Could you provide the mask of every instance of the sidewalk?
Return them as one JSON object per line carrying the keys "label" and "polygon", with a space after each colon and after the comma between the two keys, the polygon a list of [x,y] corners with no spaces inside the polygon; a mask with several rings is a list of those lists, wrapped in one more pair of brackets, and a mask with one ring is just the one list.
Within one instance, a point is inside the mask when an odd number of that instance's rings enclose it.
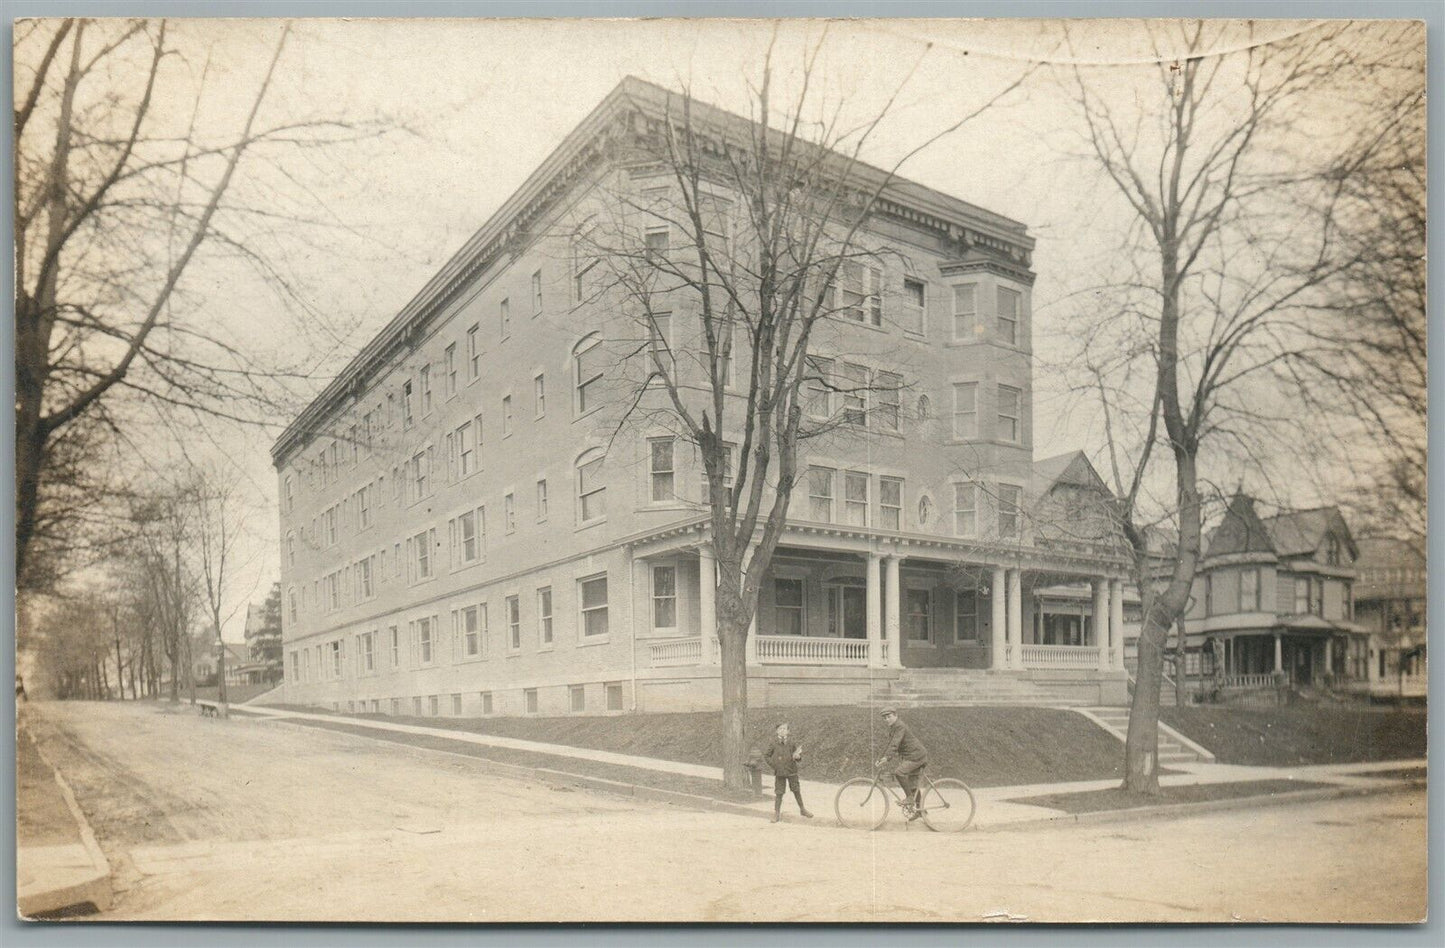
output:
{"label": "sidewalk", "polygon": [[[317,722],[397,736],[424,738],[430,747],[453,741],[458,750],[474,757],[483,748],[530,753],[657,774],[723,782],[722,768],[498,736],[334,714],[320,714],[247,705],[231,707],[233,713],[276,721]],[[1372,775],[1426,767],[1426,760],[1414,760],[1277,768],[1208,763],[1170,764],[1171,774],[1160,777],[1162,787],[1296,780],[1309,787],[1324,785],[1339,792],[1369,792],[1401,787],[1399,778]],[[1075,817],[1068,812],[1022,802],[1028,798],[1107,790],[1118,788],[1118,779],[973,788],[978,807],[974,827],[986,830]],[[772,817],[772,800],[766,778],[763,798],[735,802],[645,788],[645,794],[661,799],[675,797],[715,808]],[[550,780],[568,780],[581,785],[631,793],[644,791],[644,787],[581,772],[505,765]],[[818,823],[833,824],[832,802],[839,785],[805,780],[804,791]],[[784,801],[784,817],[790,821],[799,821],[791,796]],[[1234,802],[1259,801],[1259,796],[1234,797]],[[1201,804],[1175,804],[1184,808]]]}
{"label": "sidewalk", "polygon": [[24,919],[89,905],[102,912],[110,906],[112,895],[110,867],[68,785],[43,755],[25,725],[22,712],[17,730],[17,814],[16,833],[17,911]]}

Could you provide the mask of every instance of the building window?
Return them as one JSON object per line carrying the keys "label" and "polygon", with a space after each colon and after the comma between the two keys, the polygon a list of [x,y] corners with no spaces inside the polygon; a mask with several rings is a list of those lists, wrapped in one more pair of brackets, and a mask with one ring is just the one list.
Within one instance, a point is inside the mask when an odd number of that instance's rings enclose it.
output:
{"label": "building window", "polygon": [[621,682],[610,682],[605,685],[606,699],[606,710],[611,711],[619,711],[623,710],[623,687]]}
{"label": "building window", "polygon": [[775,634],[784,635],[803,635],[805,627],[804,618],[804,585],[802,579],[790,578],[774,578]]}
{"label": "building window", "polygon": [[539,374],[534,377],[534,417],[539,419],[544,417],[546,412],[546,401],[545,378],[543,374]]}
{"label": "building window", "polygon": [[599,334],[593,333],[582,340],[574,349],[576,397],[576,409],[578,413],[584,413],[598,407],[604,370],[604,354]]}
{"label": "building window", "polygon": [[294,497],[292,476],[288,475],[284,479],[284,489],[283,494],[285,502],[285,509],[288,514],[294,511]]}
{"label": "building window", "polygon": [[1021,533],[1021,488],[1014,485],[1000,484],[998,488],[998,527],[1000,537],[1017,539]]}
{"label": "building window", "polygon": [[844,473],[844,524],[863,527],[868,526],[869,494],[869,474],[850,471]]}
{"label": "building window", "polygon": [[910,588],[905,591],[904,599],[906,634],[908,642],[923,643],[931,642],[931,590]]}
{"label": "building window", "polygon": [[855,322],[882,327],[881,291],[882,274],[879,268],[865,265],[856,261],[844,261],[839,268],[839,286],[841,290],[841,306],[839,312],[842,318]]}
{"label": "building window", "polygon": [[414,410],[414,399],[413,384],[411,380],[408,380],[403,383],[402,390],[402,415],[404,427],[409,427],[413,424],[415,415]]}
{"label": "building window", "polygon": [[288,568],[295,569],[295,537],[294,532],[288,532],[286,543]]}
{"label": "building window", "polygon": [[1332,535],[1327,538],[1326,555],[1326,565],[1336,566],[1340,565],[1341,559],[1341,545],[1339,539]]}
{"label": "building window", "polygon": [[428,697],[428,712],[429,716],[435,717],[439,715],[439,695],[432,695]]}
{"label": "building window", "polygon": [[955,483],[954,488],[954,531],[956,536],[967,537],[975,536],[977,530],[977,485],[972,483]]}
{"label": "building window", "polygon": [[677,606],[676,567],[672,565],[659,565],[652,568],[652,594],[653,628],[658,629],[675,629],[677,625]]}
{"label": "building window", "polygon": [[360,638],[360,646],[362,670],[368,673],[375,671],[375,639],[376,633],[372,631],[363,634]]}
{"label": "building window", "polygon": [[874,389],[877,406],[875,414],[879,420],[879,426],[886,431],[899,431],[901,392],[904,384],[902,376],[887,372],[878,372],[875,377],[875,385]]}
{"label": "building window", "polygon": [[456,359],[456,343],[450,343],[444,351],[445,385],[447,398],[455,396],[458,386]]}
{"label": "building window", "polygon": [[520,625],[520,602],[518,596],[508,596],[505,601],[505,607],[507,611],[508,633],[508,646],[510,650],[515,651],[519,650],[521,646]]}
{"label": "building window", "polygon": [[924,333],[925,325],[926,286],[924,282],[910,277],[904,277],[902,291],[903,306],[900,322],[904,331],[919,334]]}
{"label": "building window", "polygon": [[1323,616],[1324,583],[1323,579],[1315,578],[1311,583],[1311,614],[1317,616]]}
{"label": "building window", "polygon": [[474,380],[479,377],[480,363],[479,325],[475,324],[468,328],[466,336],[466,349],[469,371],[469,379]]}
{"label": "building window", "polygon": [[579,460],[577,467],[577,488],[579,519],[582,524],[597,522],[606,516],[606,486],[603,477],[604,456],[600,449],[594,449]]}
{"label": "building window", "polygon": [[1018,291],[999,286],[997,293],[998,321],[998,333],[1000,341],[1011,346],[1019,345],[1019,318],[1021,295]]}
{"label": "building window", "polygon": [[879,477],[879,526],[884,529],[901,530],[901,518],[903,487],[903,481],[897,478]]}
{"label": "building window", "polygon": [[832,360],[808,356],[807,361],[808,372],[805,379],[806,387],[806,411],[809,416],[818,419],[826,419],[832,417],[831,395],[834,387],[833,378],[834,364]]}
{"label": "building window", "polygon": [[461,716],[462,712],[462,696],[458,693],[453,693],[451,697],[451,704],[452,710],[451,712],[453,716]]}
{"label": "building window", "polygon": [[413,712],[413,716],[419,717],[422,716],[422,696],[413,696],[412,700]]}
{"label": "building window", "polygon": [[415,621],[414,626],[414,631],[418,660],[421,665],[430,665],[433,660],[433,624],[431,618],[422,618]]}
{"label": "building window", "polygon": [[1310,610],[1310,579],[1306,577],[1295,577],[1294,582],[1294,614],[1301,615],[1308,614]]}
{"label": "building window", "polygon": [[532,301],[532,314],[534,317],[538,315],[542,312],[543,305],[542,272],[539,270],[533,273],[531,279]]}
{"label": "building window", "polygon": [[569,694],[570,710],[573,712],[581,712],[585,710],[585,686],[581,685],[573,685],[569,687]]}
{"label": "building window", "polygon": [[973,439],[977,437],[977,382],[953,383],[953,435],[955,439]]}
{"label": "building window", "polygon": [[480,692],[482,711],[483,715],[489,715],[493,713],[493,698],[492,693],[488,691]]}
{"label": "building window", "polygon": [[391,666],[395,668],[400,666],[400,652],[399,629],[396,625],[389,627],[389,639],[391,658]]}
{"label": "building window", "polygon": [[547,483],[546,479],[539,479],[536,483],[536,519],[538,523],[542,523],[546,521],[548,516],[548,498]]}
{"label": "building window", "polygon": [[413,574],[413,581],[428,579],[433,576],[433,560],[431,556],[431,549],[435,541],[435,529],[421,531],[407,541],[411,547],[411,559]]}
{"label": "building window", "polygon": [[360,488],[356,494],[358,518],[358,529],[365,530],[371,526],[371,488],[369,484]]}
{"label": "building window", "polygon": [[429,448],[414,455],[410,462],[410,476],[412,487],[412,500],[418,500],[429,495],[430,483],[431,449]]}
{"label": "building window", "polygon": [[465,512],[454,519],[450,525],[451,533],[450,540],[453,564],[468,565],[478,562],[483,554],[483,539],[484,507]]}
{"label": "building window", "polygon": [[1248,568],[1241,571],[1240,578],[1238,612],[1256,612],[1260,610],[1260,573],[1258,568]]}
{"label": "building window", "polygon": [[538,691],[534,688],[529,689],[524,689],[524,707],[525,713],[534,714],[538,712]]}
{"label": "building window", "polygon": [[650,454],[650,498],[652,502],[669,502],[675,500],[675,472],[674,467],[675,441],[671,438],[649,440]]}
{"label": "building window", "polygon": [[512,432],[512,397],[509,393],[502,398],[502,437],[509,437]]}
{"label": "building window", "polygon": [[654,263],[658,263],[665,259],[670,247],[670,236],[668,226],[649,227],[645,233],[645,252],[648,259]]}
{"label": "building window", "polygon": [[457,454],[457,468],[459,477],[466,477],[476,472],[478,465],[478,455],[476,447],[480,432],[480,416],[473,421],[460,426],[452,433]]}
{"label": "building window", "polygon": [[541,647],[550,647],[554,642],[552,588],[548,586],[538,590],[537,596],[538,604],[539,639]]}
{"label": "building window", "polygon": [[1005,385],[998,385],[998,435],[1001,440],[1011,443],[1020,443],[1021,389]]}
{"label": "building window", "polygon": [[297,598],[294,586],[288,590],[288,598],[289,618],[290,622],[294,624],[298,621],[298,613]]}
{"label": "building window", "polygon": [[608,635],[608,592],[607,577],[604,575],[579,581],[581,625],[584,638],[594,638]]}
{"label": "building window", "polygon": [[459,627],[458,631],[461,641],[464,657],[475,657],[484,654],[483,643],[483,619],[485,612],[485,605],[466,607],[459,611],[458,616]]}
{"label": "building window", "polygon": [[813,466],[808,468],[809,514],[811,520],[827,523],[831,523],[833,519],[833,469]]}
{"label": "building window", "polygon": [[421,395],[421,408],[423,417],[427,415],[432,411],[432,393],[430,375],[430,364],[421,366],[419,376]]}
{"label": "building window", "polygon": [[842,378],[841,387],[843,394],[843,420],[846,425],[866,426],[867,412],[868,369],[864,366],[843,362],[841,373]]}
{"label": "building window", "polygon": [[504,495],[504,528],[507,534],[513,534],[516,530],[515,498],[513,493],[509,492]]}
{"label": "building window", "polygon": [[976,325],[976,286],[971,284],[954,287],[953,314],[953,340],[961,342],[971,341]]}
{"label": "building window", "polygon": [[373,569],[374,557],[368,557],[359,561],[357,565],[360,599],[369,600],[374,596]]}
{"label": "building window", "polygon": [[500,338],[505,341],[510,337],[510,306],[508,297],[500,301],[499,309]]}
{"label": "building window", "polygon": [[649,334],[649,346],[654,358],[654,370],[659,364],[667,379],[675,379],[675,351],[672,344],[672,313],[650,313]]}
{"label": "building window", "polygon": [[972,591],[960,591],[956,593],[955,606],[955,641],[959,643],[978,641],[978,606],[976,593]]}

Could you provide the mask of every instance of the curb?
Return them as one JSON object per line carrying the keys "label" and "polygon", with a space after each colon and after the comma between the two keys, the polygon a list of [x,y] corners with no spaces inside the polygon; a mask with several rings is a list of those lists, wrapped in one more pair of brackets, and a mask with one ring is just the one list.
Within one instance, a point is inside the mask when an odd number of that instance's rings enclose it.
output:
{"label": "curb", "polygon": [[1068,824],[1114,823],[1148,819],[1175,819],[1221,811],[1312,802],[1353,797],[1403,792],[1425,787],[1425,781],[1410,780],[1373,787],[1339,786],[1272,794],[1248,795],[1218,800],[1157,805],[1071,814],[976,827],[979,832],[996,832],[1016,829],[1028,830]]}
{"label": "curb", "polygon": [[[26,728],[25,737],[31,741],[40,757],[51,771],[66,805],[77,826],[82,846],[90,863],[88,869],[72,871],[73,880],[62,884],[21,886],[17,883],[17,914],[23,919],[36,920],[37,916],[88,903],[101,912],[108,910],[113,902],[112,870],[69,785],[31,732]],[[16,847],[17,876],[28,848]]]}

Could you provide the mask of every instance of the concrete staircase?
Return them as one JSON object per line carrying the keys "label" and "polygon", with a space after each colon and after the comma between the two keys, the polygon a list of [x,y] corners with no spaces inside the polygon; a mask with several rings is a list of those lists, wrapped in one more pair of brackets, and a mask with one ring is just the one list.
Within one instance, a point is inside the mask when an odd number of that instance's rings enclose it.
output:
{"label": "concrete staircase", "polygon": [[949,668],[931,669],[910,668],[902,670],[898,678],[874,681],[869,703],[877,706],[888,705],[904,707],[979,705],[1077,706],[1096,703],[1098,699],[1088,700],[1072,689],[1054,682],[1035,681],[1017,672],[994,672],[986,670]]}
{"label": "concrete staircase", "polygon": [[[1205,762],[1213,762],[1215,758],[1208,750],[1180,734],[1161,721],[1158,726],[1158,749],[1160,766],[1167,767],[1171,764]],[[1122,742],[1126,739],[1130,709],[1121,707],[1093,707],[1077,710],[1089,717]]]}

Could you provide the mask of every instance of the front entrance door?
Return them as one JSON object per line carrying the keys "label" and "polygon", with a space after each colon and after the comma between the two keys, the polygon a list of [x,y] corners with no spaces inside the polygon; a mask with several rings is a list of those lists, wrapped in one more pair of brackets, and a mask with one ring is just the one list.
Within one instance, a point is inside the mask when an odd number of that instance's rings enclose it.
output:
{"label": "front entrance door", "polygon": [[866,589],[861,586],[848,585],[827,587],[828,609],[828,629],[830,635],[856,639],[865,639],[867,635],[866,604]]}
{"label": "front entrance door", "polygon": [[1309,685],[1312,681],[1313,649],[1311,645],[1306,643],[1295,643],[1293,650],[1292,679],[1295,685]]}

